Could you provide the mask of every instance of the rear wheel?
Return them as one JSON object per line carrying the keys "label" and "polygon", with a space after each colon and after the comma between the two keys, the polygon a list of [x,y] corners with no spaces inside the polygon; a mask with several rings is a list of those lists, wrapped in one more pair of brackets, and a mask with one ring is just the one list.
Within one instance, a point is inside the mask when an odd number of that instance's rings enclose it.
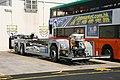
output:
{"label": "rear wheel", "polygon": [[58,60],[58,52],[56,47],[54,46],[53,45],[50,49],[50,57],[52,61],[57,62]]}
{"label": "rear wheel", "polygon": [[102,54],[106,56],[110,56],[110,60],[113,60],[113,49],[110,47],[104,47],[102,53]]}
{"label": "rear wheel", "polygon": [[11,37],[9,37],[9,49],[13,49],[12,42],[13,38]]}
{"label": "rear wheel", "polygon": [[21,44],[20,49],[20,54],[23,55],[25,53],[24,48],[24,44]]}

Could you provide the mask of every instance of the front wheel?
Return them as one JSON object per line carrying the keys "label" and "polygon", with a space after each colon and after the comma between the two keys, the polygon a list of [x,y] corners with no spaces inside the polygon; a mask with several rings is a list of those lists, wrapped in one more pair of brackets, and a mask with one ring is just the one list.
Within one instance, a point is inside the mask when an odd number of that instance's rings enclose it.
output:
{"label": "front wheel", "polygon": [[16,43],[14,50],[15,50],[15,53],[19,53],[18,46]]}
{"label": "front wheel", "polygon": [[58,52],[56,47],[54,46],[53,45],[50,49],[50,57],[52,61],[57,62],[58,60]]}

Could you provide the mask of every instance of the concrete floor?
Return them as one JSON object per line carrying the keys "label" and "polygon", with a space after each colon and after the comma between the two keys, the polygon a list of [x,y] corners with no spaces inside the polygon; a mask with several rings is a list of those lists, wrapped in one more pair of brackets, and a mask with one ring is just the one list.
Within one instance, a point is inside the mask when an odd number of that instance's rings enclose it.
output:
{"label": "concrete floor", "polygon": [[35,73],[55,71],[59,71],[72,70],[89,69],[104,68],[115,67],[119,67],[120,65],[120,63],[114,62],[105,61],[101,60],[91,59],[90,61],[100,62],[101,63],[105,63],[103,64],[94,64],[90,65],[88,64],[80,65],[82,64],[78,65],[80,64],[74,65],[69,65],[65,63],[58,63],[52,62],[49,60],[47,60],[41,59],[36,56],[24,56],[17,54],[13,54],[15,53],[9,51],[7,52],[0,52],[0,75],[11,75],[20,74]]}

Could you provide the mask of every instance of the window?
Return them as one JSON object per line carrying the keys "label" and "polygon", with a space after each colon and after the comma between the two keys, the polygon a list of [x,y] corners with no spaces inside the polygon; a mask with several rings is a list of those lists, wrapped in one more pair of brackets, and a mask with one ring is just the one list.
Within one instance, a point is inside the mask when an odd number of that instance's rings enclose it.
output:
{"label": "window", "polygon": [[25,0],[25,11],[28,12],[37,12],[37,0]]}
{"label": "window", "polygon": [[119,34],[119,28],[118,30],[119,26],[117,25],[113,25],[111,26],[100,26],[99,28],[99,32],[100,38],[118,38]]}
{"label": "window", "polygon": [[120,37],[120,25],[119,28],[119,32],[118,30],[119,34],[118,32],[119,35],[119,39]]}
{"label": "window", "polygon": [[73,28],[65,28],[64,34],[65,32],[64,36],[67,37],[74,33],[75,32]]}
{"label": "window", "polygon": [[58,37],[64,37],[64,29],[62,28],[57,28],[56,31],[56,35],[55,32],[54,30],[54,37],[55,35]]}
{"label": "window", "polygon": [[60,28],[54,29],[54,37],[56,34],[56,37],[67,37],[74,33],[76,33],[78,29],[79,31],[82,30],[83,30],[83,34],[85,34],[85,28],[83,27],[78,27],[76,28]]}
{"label": "window", "polygon": [[54,17],[56,16],[56,10],[51,10],[51,16]]}
{"label": "window", "polygon": [[0,0],[0,5],[3,6],[11,6],[12,4],[12,0]]}
{"label": "window", "polygon": [[65,14],[65,12],[61,11],[57,11],[57,16],[64,16]]}
{"label": "window", "polygon": [[[98,11],[105,10],[109,9],[120,8],[120,1],[118,0],[110,0],[112,1],[107,0],[103,2],[104,1],[98,0],[83,0],[75,2],[62,5],[50,8],[52,9],[50,10],[53,10],[57,12],[58,14],[54,16],[53,15],[49,16],[52,18],[53,17],[70,16],[68,15],[80,14],[85,13]],[[96,4],[97,3],[99,4]]]}

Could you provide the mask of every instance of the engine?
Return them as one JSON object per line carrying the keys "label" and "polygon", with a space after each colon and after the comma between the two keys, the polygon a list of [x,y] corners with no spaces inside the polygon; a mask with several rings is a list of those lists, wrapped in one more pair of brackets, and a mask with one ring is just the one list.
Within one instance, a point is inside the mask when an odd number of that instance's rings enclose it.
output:
{"label": "engine", "polygon": [[84,57],[86,56],[85,51],[85,45],[84,41],[85,43],[84,38],[84,34],[72,34],[70,37],[70,38],[71,51],[72,51],[74,55],[74,57],[81,57],[79,56]]}
{"label": "engine", "polygon": [[85,51],[85,47],[84,38],[84,34],[73,34],[68,38],[70,39],[62,39],[57,41],[60,43],[60,55],[62,56],[66,56],[69,57],[67,56],[72,57],[85,57],[86,56]]}

